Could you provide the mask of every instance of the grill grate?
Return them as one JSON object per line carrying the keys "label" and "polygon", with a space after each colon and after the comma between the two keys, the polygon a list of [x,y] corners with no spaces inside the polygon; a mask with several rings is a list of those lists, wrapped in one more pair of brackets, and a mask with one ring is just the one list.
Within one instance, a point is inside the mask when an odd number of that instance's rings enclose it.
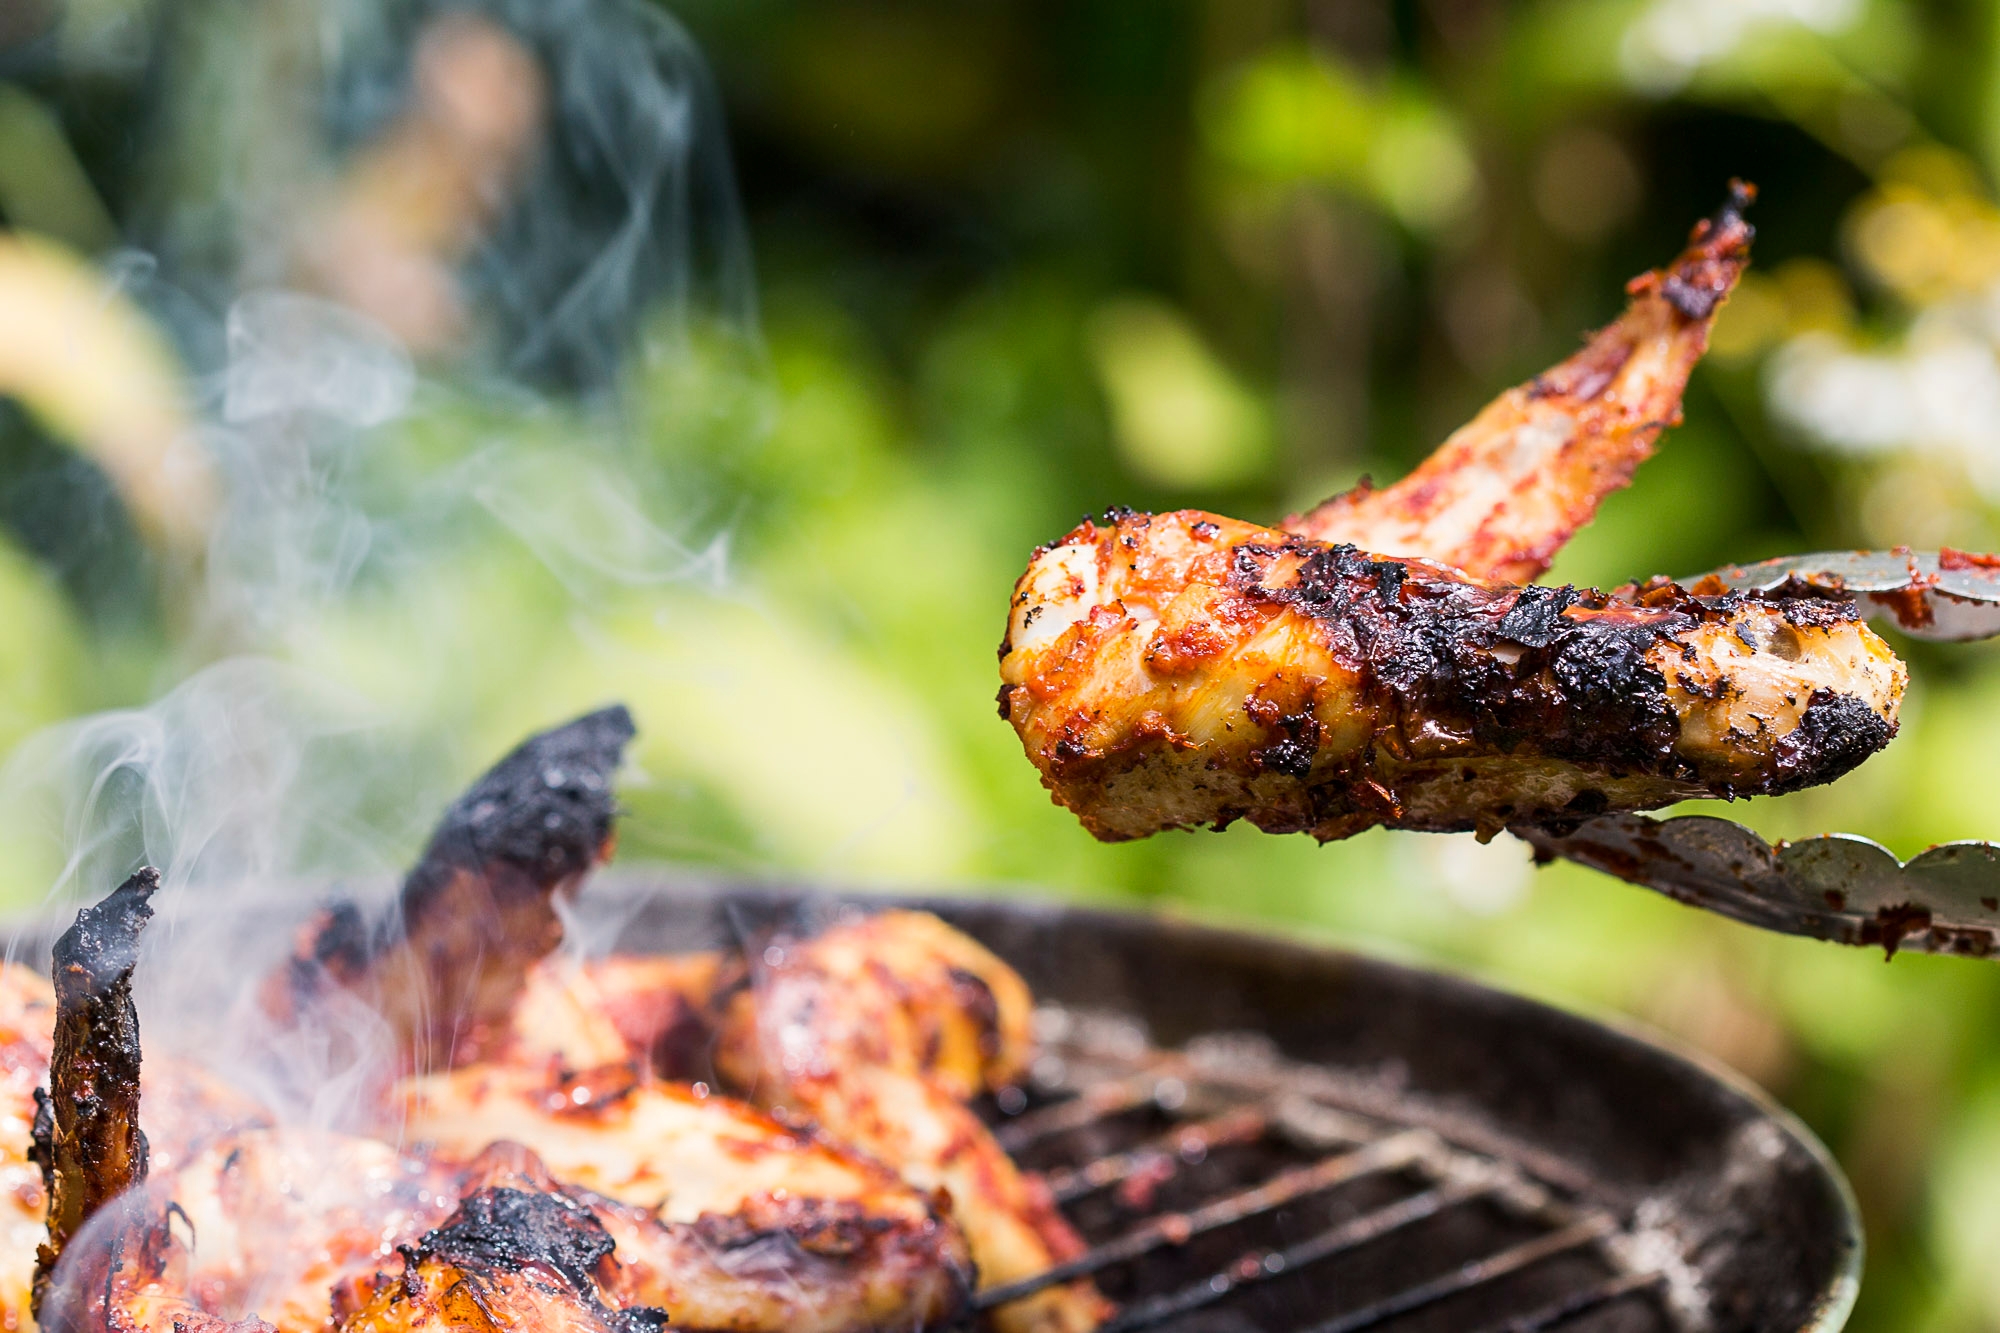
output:
{"label": "grill grate", "polygon": [[1640,1245],[1616,1215],[1586,1202],[1573,1165],[1506,1146],[1472,1142],[1380,1088],[1284,1058],[1254,1035],[1206,1039],[1177,1052],[1153,1048],[1132,1022],[1049,1007],[1038,1015],[1043,1054],[1033,1069],[1029,1094],[1002,1108],[997,1136],[1026,1167],[1039,1171],[1088,1244],[1084,1253],[1042,1275],[979,1293],[975,1306],[985,1311],[1073,1278],[1092,1277],[1120,1307],[1102,1333],[1166,1330],[1313,1333],[1478,1329],[1480,1333],[1532,1333],[1536,1330],[1689,1330],[1705,1322],[1673,1293],[1668,1273],[1633,1257],[1658,1254],[1658,1246]]}

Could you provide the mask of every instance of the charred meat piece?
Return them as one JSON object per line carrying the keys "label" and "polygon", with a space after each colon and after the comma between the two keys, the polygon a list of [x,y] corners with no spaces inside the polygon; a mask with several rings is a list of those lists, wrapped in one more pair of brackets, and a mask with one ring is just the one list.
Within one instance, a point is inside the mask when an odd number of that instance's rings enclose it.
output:
{"label": "charred meat piece", "polygon": [[[887,912],[834,927],[810,939],[774,938],[752,947],[748,983],[724,988],[715,1057],[717,1070],[737,1087],[791,1118],[807,1117],[832,1137],[892,1167],[911,1184],[948,1195],[953,1216],[964,1231],[983,1286],[999,1286],[1039,1273],[1081,1251],[1082,1245],[1039,1180],[1018,1169],[965,1099],[1019,1080],[1032,1056],[1032,998],[1018,974],[976,942],[926,912]],[[1109,1309],[1091,1284],[1082,1282],[1045,1291],[996,1310],[993,1323],[1003,1333],[1079,1333],[1099,1323]]]}
{"label": "charred meat piece", "polygon": [[1002,662],[1002,707],[1054,797],[1106,841],[1246,818],[1265,830],[1339,839],[1372,826],[1485,831],[1658,806],[1693,797],[1775,793],[1827,782],[1848,771],[1893,737],[1907,671],[1847,603],[1809,598],[1697,597],[1663,580],[1612,598],[1585,590],[1486,583],[1427,562],[1384,558],[1194,511],[1160,515],[1123,513],[1083,525],[1037,557],[1018,585]]}
{"label": "charred meat piece", "polygon": [[400,1250],[401,1267],[343,1290],[335,1329],[342,1333],[409,1333],[440,1328],[481,1333],[658,1333],[667,1326],[667,1312],[650,1307],[621,1308],[614,1293],[619,1278],[612,1237],[588,1207],[549,1182],[518,1179],[509,1183],[479,1185],[467,1193],[450,1219]]}
{"label": "charred meat piece", "polygon": [[[31,1142],[37,1108],[37,1091],[49,1078],[56,998],[49,979],[20,963],[0,964],[0,1328],[30,1328],[31,1291],[39,1247],[47,1238],[48,1193]],[[146,1058],[141,1081],[142,1121],[152,1179],[171,1171],[217,1136],[264,1123],[261,1109],[225,1088],[206,1073],[170,1058]],[[53,1135],[53,1103],[47,1103],[46,1135]]]}
{"label": "charred meat piece", "polygon": [[160,885],[158,871],[144,867],[100,902],[84,909],[54,945],[52,972],[56,1002],[49,1094],[40,1102],[34,1124],[34,1150],[48,1198],[47,1240],[39,1250],[34,1278],[34,1310],[39,1319],[59,1258],[93,1215],[147,1177],[147,1146],[139,1119],[141,1054],[138,1019],[130,987],[142,929],[153,913],[149,901]]}
{"label": "charred meat piece", "polygon": [[635,730],[627,709],[615,705],[527,739],[482,778],[448,810],[386,920],[375,921],[352,903],[334,908],[308,927],[299,949],[268,989],[268,1004],[283,1019],[302,1022],[331,989],[358,995],[390,1024],[407,1070],[442,1068],[472,1060],[505,1040],[505,1023],[530,968],[560,942],[556,903],[611,851],[615,805],[611,779]]}
{"label": "charred meat piece", "polygon": [[1568,360],[1500,396],[1405,479],[1380,491],[1365,484],[1279,526],[1328,544],[1347,543],[1378,554],[1429,559],[1484,578],[1526,583],[1544,572],[1561,544],[1590,519],[1606,495],[1627,485],[1665,427],[1679,423],[1681,397],[1720,306],[1746,266],[1753,230],[1740,216],[1755,192],[1738,181],[1720,212],[1696,226],[1688,249],[1670,265],[1632,280],[1627,311]]}
{"label": "charred meat piece", "polygon": [[577,1197],[586,1201],[617,1240],[626,1303],[663,1308],[677,1327],[759,1333],[850,1333],[862,1329],[911,1330],[944,1325],[963,1308],[969,1264],[963,1239],[933,1201],[882,1167],[726,1097],[685,1086],[644,1081],[629,1067],[559,1078],[518,1065],[480,1065],[404,1083],[407,1133],[448,1158],[471,1159],[498,1141],[523,1144]]}
{"label": "charred meat piece", "polygon": [[1032,1054],[1032,996],[1018,974],[976,941],[926,911],[883,911],[840,924],[807,940],[773,937],[758,950],[754,980],[721,981],[724,1011],[714,1058],[718,1071],[740,1087],[755,1087],[771,1066],[765,1033],[798,1032],[801,1040],[785,1052],[800,1072],[825,1077],[850,1068],[877,1068],[917,1077],[962,1101],[1021,1082]]}

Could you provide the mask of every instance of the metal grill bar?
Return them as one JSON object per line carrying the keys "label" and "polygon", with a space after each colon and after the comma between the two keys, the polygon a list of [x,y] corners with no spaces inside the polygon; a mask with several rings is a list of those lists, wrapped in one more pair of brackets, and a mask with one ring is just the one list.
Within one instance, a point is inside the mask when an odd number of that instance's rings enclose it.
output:
{"label": "metal grill bar", "polygon": [[1647,1291],[1660,1285],[1664,1279],[1662,1273],[1647,1272],[1616,1276],[1533,1311],[1481,1329],[1478,1333],[1538,1333],[1613,1301]]}
{"label": "metal grill bar", "polygon": [[1601,1240],[1617,1228],[1608,1217],[1595,1216],[1465,1265],[1452,1272],[1347,1314],[1309,1327],[1302,1333],[1354,1333],[1502,1278],[1548,1258]]}
{"label": "metal grill bar", "polygon": [[[1497,1282],[1566,1252],[1594,1246],[1610,1277],[1578,1277],[1578,1287],[1529,1312],[1498,1322],[1483,1333],[1541,1333],[1599,1306],[1646,1291],[1665,1280],[1659,1273],[1624,1270],[1618,1249],[1597,1244],[1620,1230],[1615,1217],[1580,1206],[1590,1181],[1563,1162],[1338,1070],[1290,1061],[1256,1036],[1201,1038],[1182,1051],[1161,1051],[1126,1024],[1057,1012],[1050,1037],[1055,1053],[1034,1072],[1039,1088],[1062,1099],[1020,1116],[997,1131],[1010,1150],[1040,1143],[1044,1156],[1069,1156],[1043,1178],[1060,1202],[1074,1203],[1110,1186],[1139,1181],[1149,1185],[1194,1174],[1215,1145],[1252,1142],[1281,1158],[1313,1157],[1190,1209],[1153,1216],[1042,1274],[978,1293],[971,1305],[980,1312],[1180,1246],[1356,1180],[1400,1171],[1418,1179],[1416,1190],[1277,1250],[1250,1246],[1217,1273],[1160,1292],[1157,1265],[1133,1272],[1140,1288],[1098,1333],[1137,1333],[1379,1241],[1479,1199],[1542,1234],[1510,1245],[1484,1221],[1473,1225],[1493,1249],[1447,1272],[1309,1327],[1299,1333],[1357,1333]],[[1149,1108],[1176,1123],[1133,1143],[1147,1121],[1118,1122],[1118,1116]],[[1261,1157],[1210,1163],[1224,1178]],[[1147,1195],[1117,1196],[1121,1209],[1142,1210]]]}
{"label": "metal grill bar", "polygon": [[1436,1140],[1427,1131],[1413,1130],[1390,1136],[1358,1149],[1280,1173],[1262,1184],[1187,1212],[1159,1217],[1107,1243],[1033,1277],[979,1292],[973,1303],[980,1311],[1016,1300],[1053,1285],[1086,1276],[1169,1245],[1183,1245],[1192,1237],[1227,1226],[1359,1177],[1408,1165]]}
{"label": "metal grill bar", "polygon": [[1267,1131],[1272,1120],[1261,1107],[1244,1107],[1201,1121],[1180,1126],[1139,1147],[1091,1161],[1080,1167],[1051,1170],[1044,1179],[1059,1202],[1067,1202],[1121,1182],[1148,1167],[1163,1164],[1173,1167],[1190,1160],[1200,1160],[1208,1151],[1226,1144],[1255,1141]]}
{"label": "metal grill bar", "polygon": [[1486,1192],[1486,1186],[1472,1182],[1458,1182],[1429,1189],[1330,1229],[1298,1245],[1265,1255],[1247,1255],[1228,1269],[1170,1294],[1131,1306],[1100,1327],[1097,1333],[1117,1333],[1147,1327],[1209,1305],[1247,1286],[1265,1282],[1384,1237]]}
{"label": "metal grill bar", "polygon": [[1094,1086],[1078,1097],[1023,1114],[1001,1126],[996,1132],[999,1142],[1011,1155],[1041,1139],[1082,1128],[1095,1122],[1154,1102],[1160,1076],[1149,1072],[1113,1083]]}

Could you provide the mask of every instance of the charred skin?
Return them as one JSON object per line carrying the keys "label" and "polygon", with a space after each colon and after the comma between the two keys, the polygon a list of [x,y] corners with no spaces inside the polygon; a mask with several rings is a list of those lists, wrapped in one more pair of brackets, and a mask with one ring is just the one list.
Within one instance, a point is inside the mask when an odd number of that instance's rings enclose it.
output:
{"label": "charred skin", "polygon": [[274,979],[266,1000],[280,1016],[301,1022],[330,989],[361,995],[390,1025],[408,1070],[440,1068],[477,1059],[505,1040],[507,1018],[530,969],[557,945],[562,931],[555,904],[610,852],[616,809],[611,779],[635,730],[625,708],[614,705],[528,739],[498,763],[449,809],[402,888],[397,905],[386,920],[375,921],[353,904],[338,905],[309,926],[295,955]]}
{"label": "charred skin", "polygon": [[472,1164],[458,1209],[439,1226],[399,1249],[400,1265],[339,1289],[332,1328],[341,1333],[406,1333],[443,1328],[468,1333],[658,1333],[668,1325],[667,1312],[651,1307],[626,1308],[619,1299],[620,1270],[612,1237],[590,1207],[556,1184],[530,1154],[504,1148]]}
{"label": "charred skin", "polygon": [[[1082,1244],[1039,1179],[1019,1169],[966,1101],[1020,1080],[1032,1055],[1032,996],[1017,973],[975,941],[926,912],[884,912],[833,927],[809,939],[775,938],[747,951],[758,962],[739,983],[722,982],[714,1059],[721,1077],[788,1119],[808,1119],[832,1137],[892,1167],[913,1186],[943,1193],[966,1236],[982,1287],[1000,1286],[1041,1272],[1080,1253]],[[1075,1282],[997,1309],[991,1319],[1000,1333],[1081,1333],[1101,1323],[1109,1308],[1090,1282]]]}
{"label": "charred skin", "polygon": [[147,1145],[139,1120],[141,1054],[138,1019],[129,984],[138,959],[139,936],[152,913],[149,901],[160,885],[158,871],[144,867],[99,903],[85,908],[54,945],[52,972],[56,1002],[48,1097],[40,1101],[34,1127],[35,1150],[48,1199],[47,1239],[38,1252],[34,1280],[33,1310],[39,1320],[59,1258],[94,1214],[147,1178]]}
{"label": "charred skin", "polygon": [[1495,400],[1402,481],[1378,491],[1366,483],[1280,525],[1289,532],[1331,544],[1347,543],[1375,553],[1428,559],[1485,578],[1524,583],[1542,574],[1561,545],[1590,518],[1607,495],[1628,485],[1636,468],[1651,455],[1660,432],[1680,421],[1681,400],[1690,372],[1704,352],[1715,315],[1748,262],[1753,230],[1741,217],[1755,189],[1734,181],[1729,199],[1715,216],[1696,225],[1688,249],[1666,268],[1645,273],[1627,285],[1631,300],[1621,318],[1596,333],[1576,355]]}
{"label": "charred skin", "polygon": [[1784,792],[1833,780],[1892,738],[1907,672],[1845,601],[1694,596],[1663,580],[1610,597],[1590,591],[1484,582],[1428,562],[1382,557],[1191,511],[1162,515],[1119,513],[1083,525],[1037,557],[1017,586],[1002,662],[1001,705],[1055,798],[1105,841],[1246,819],[1267,830],[1338,839],[1377,825],[1439,831],[1538,825],[1689,799]]}
{"label": "charred skin", "polygon": [[628,1066],[571,1074],[509,1064],[471,1066],[403,1084],[406,1132],[445,1158],[470,1158],[496,1142],[517,1142],[533,1152],[576,1198],[585,1199],[617,1240],[627,1302],[664,1308],[676,1327],[758,1333],[887,1333],[943,1326],[963,1309],[970,1263],[960,1231],[940,1215],[940,1203],[874,1162],[727,1097],[648,1080]]}

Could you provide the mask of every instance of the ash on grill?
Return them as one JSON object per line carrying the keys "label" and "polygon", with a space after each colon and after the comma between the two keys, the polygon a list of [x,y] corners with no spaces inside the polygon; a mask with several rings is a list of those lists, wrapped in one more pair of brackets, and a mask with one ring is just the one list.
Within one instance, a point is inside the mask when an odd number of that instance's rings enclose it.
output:
{"label": "ash on grill", "polygon": [[1090,1275],[1121,1307],[1103,1333],[1155,1328],[1356,1333],[1360,1330],[1698,1330],[1708,1326],[1699,1276],[1679,1258],[1679,1249],[1576,1197],[1583,1182],[1569,1164],[1518,1147],[1505,1157],[1454,1143],[1392,1093],[1320,1066],[1290,1062],[1254,1033],[1203,1038],[1176,1052],[1155,1048],[1128,1018],[1043,1006],[1036,1015],[1043,1053],[1032,1070],[1032,1087],[995,1105],[999,1140],[1025,1165],[1040,1171],[1091,1248],[1042,1276],[979,1293],[976,1307],[989,1310],[1063,1280]]}

